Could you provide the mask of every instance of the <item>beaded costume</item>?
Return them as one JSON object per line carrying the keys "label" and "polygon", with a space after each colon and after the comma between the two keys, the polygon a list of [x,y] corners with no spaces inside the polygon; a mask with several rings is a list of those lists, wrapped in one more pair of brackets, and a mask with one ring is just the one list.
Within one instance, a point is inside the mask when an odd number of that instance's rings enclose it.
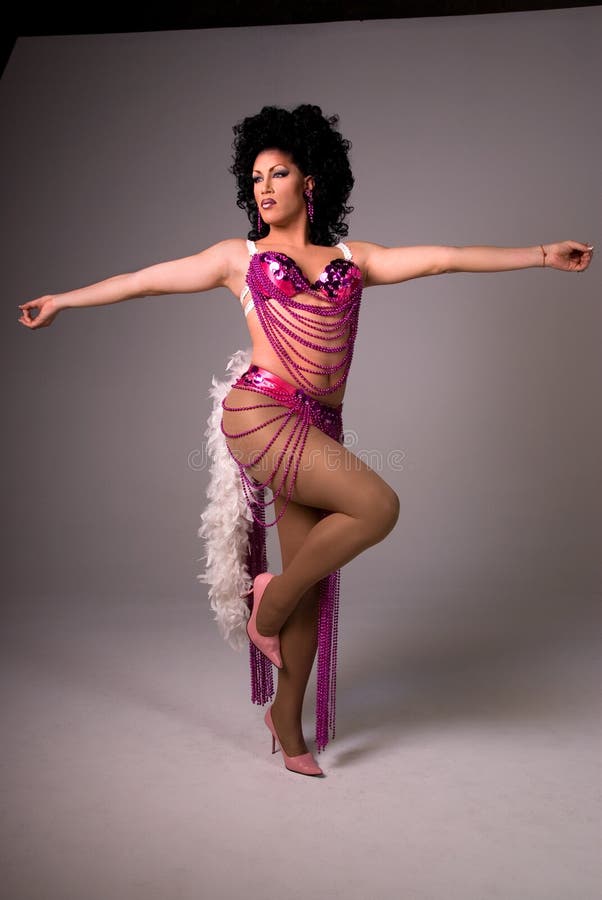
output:
{"label": "beaded costume", "polygon": [[[208,448],[213,460],[208,494],[211,502],[203,514],[199,535],[205,539],[207,550],[207,574],[197,578],[210,584],[209,595],[221,632],[231,644],[239,646],[250,608],[242,596],[257,574],[268,570],[264,530],[279,522],[291,498],[308,431],[312,424],[341,444],[343,440],[342,403],[332,406],[318,399],[339,389],[346,381],[352,359],[363,286],[362,274],[347,246],[341,242],[336,246],[345,254],[330,261],[316,282],[310,282],[293,259],[275,250],[258,251],[252,240],[246,243],[251,257],[241,301],[250,293],[245,315],[254,309],[263,330],[291,381],[251,363],[250,352],[237,352],[227,365],[234,370],[229,383],[219,385],[213,378],[214,409],[207,425]],[[340,569],[319,581],[319,608],[316,719],[316,750],[325,749],[330,731],[335,736],[336,676]],[[273,695],[272,663],[250,641],[251,701],[264,705]],[[238,412],[274,406],[275,415],[252,429],[227,434],[219,411]],[[233,455],[225,439],[240,437],[267,428],[269,438],[260,454],[246,465]],[[272,471],[263,482],[249,476],[246,469],[259,462],[286,426],[293,427]],[[232,386],[262,396],[267,400],[242,407],[229,405],[226,398]],[[290,484],[279,515],[267,523],[266,510],[280,493],[287,477]],[[305,349],[344,355],[335,364],[321,363],[308,357]],[[310,375],[337,375],[333,383],[325,389],[314,385]],[[288,457],[279,487],[276,478],[285,453]],[[265,503],[265,490],[272,480],[272,501]],[[310,303],[312,297],[321,303]]]}

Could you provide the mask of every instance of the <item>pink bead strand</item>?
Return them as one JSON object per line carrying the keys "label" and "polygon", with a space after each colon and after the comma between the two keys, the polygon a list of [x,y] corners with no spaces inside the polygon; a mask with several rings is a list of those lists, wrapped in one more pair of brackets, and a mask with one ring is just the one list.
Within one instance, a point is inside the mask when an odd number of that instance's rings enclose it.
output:
{"label": "pink bead strand", "polygon": [[[347,278],[348,298],[343,301],[336,301],[336,310],[331,310],[315,304],[299,303],[278,283],[291,283],[297,292],[324,300],[324,294],[312,286],[287,256],[270,250],[262,253],[255,253],[251,259],[246,281],[252,296],[260,323],[281,363],[297,384],[315,394],[322,395],[333,392],[343,384],[347,376],[352,359],[362,290],[361,274],[354,263],[350,263],[345,275],[335,282],[332,292]],[[282,321],[282,314],[274,311],[271,300],[283,307],[294,317],[294,308],[302,308],[320,316],[331,314],[340,314],[335,327],[340,329],[349,323],[349,333],[344,344],[334,348],[312,341],[306,341]],[[288,350],[292,351],[305,362],[311,362],[318,369],[313,374],[331,374],[343,368],[343,373],[335,384],[325,389],[318,387],[300,373],[300,368]],[[337,352],[348,351],[344,359],[337,365],[329,366],[306,358],[285,339],[285,334],[303,346],[323,352]],[[328,278],[334,268],[330,265],[325,271],[326,279],[321,279],[320,288],[329,292]],[[308,326],[314,331],[302,332],[313,337],[313,332],[322,330],[315,322],[307,321]],[[357,275],[350,275],[354,269]],[[269,277],[268,272],[276,278]]]}
{"label": "pink bead strand", "polygon": [[[289,409],[254,428],[227,437],[237,438],[254,433],[279,420],[284,420],[263,449],[251,463],[243,464],[232,454],[239,468],[243,490],[253,518],[253,528],[249,551],[249,573],[252,578],[268,568],[265,547],[265,529],[278,523],[290,502],[311,424],[339,442],[343,442],[342,403],[337,408],[323,403],[317,398],[335,392],[345,383],[353,357],[362,291],[362,275],[356,264],[347,260],[333,260],[314,284],[310,283],[293,260],[275,250],[253,253],[246,279],[260,323],[276,356],[294,384],[287,383],[281,377],[252,365],[234,386],[261,393]],[[331,573],[319,582],[318,655],[316,701],[316,746],[319,753],[327,746],[329,735],[335,736],[340,570]],[[250,643],[252,702],[265,703],[273,694],[271,662]],[[293,416],[297,418],[272,471],[264,483],[253,479],[245,471],[263,458]],[[266,524],[265,511],[282,492],[292,466],[292,474],[281,513]],[[323,353],[343,353],[343,358],[338,363],[326,364],[305,355],[303,349]],[[271,503],[265,503],[265,490],[275,477],[294,438],[279,486],[273,485]],[[325,388],[315,385],[308,376],[335,375],[337,381]],[[259,408],[275,404],[258,404],[250,407],[223,407],[234,411]],[[303,302],[306,298],[315,298],[319,303]]]}

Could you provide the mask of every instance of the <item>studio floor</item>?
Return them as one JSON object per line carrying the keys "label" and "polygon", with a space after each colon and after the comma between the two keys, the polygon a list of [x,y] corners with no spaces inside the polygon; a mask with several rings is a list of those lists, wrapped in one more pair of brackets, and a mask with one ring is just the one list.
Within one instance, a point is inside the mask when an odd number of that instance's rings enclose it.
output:
{"label": "studio floor", "polygon": [[[405,630],[391,628],[400,612],[341,611],[336,736],[318,759],[327,777],[313,778],[287,772],[262,720],[264,709],[250,702],[247,650],[237,653],[221,639],[205,605],[163,600],[46,600],[7,602],[3,614],[1,687],[3,698],[2,896],[10,900],[198,900],[337,898],[355,900],[598,900],[602,895],[600,630],[593,620],[577,630],[527,631],[522,641],[510,629],[469,630],[414,614]],[[304,729],[309,748],[314,751],[315,667],[305,702]]]}

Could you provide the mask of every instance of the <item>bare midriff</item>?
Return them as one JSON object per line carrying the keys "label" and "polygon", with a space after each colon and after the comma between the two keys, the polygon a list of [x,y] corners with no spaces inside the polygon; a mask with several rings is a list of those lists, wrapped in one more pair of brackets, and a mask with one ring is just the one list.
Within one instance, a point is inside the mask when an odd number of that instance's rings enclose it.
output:
{"label": "bare midriff", "polygon": [[[253,345],[253,349],[251,362],[274,373],[294,385],[301,388],[310,396],[314,397],[323,404],[335,407],[342,403],[346,388],[346,380],[334,391],[325,395],[314,393],[298,375],[299,383],[282,363],[263,330],[255,309],[251,308],[246,318]],[[349,351],[343,350],[333,353],[317,350],[291,340],[295,351],[288,350],[294,359],[293,372],[300,364],[310,370],[317,368],[317,364],[324,366],[340,365]],[[343,370],[342,366],[338,371],[330,373],[303,372],[304,377],[318,388],[324,390],[335,384],[340,378]],[[300,294],[295,298],[300,302],[332,308],[332,302],[317,302],[315,296]],[[294,321],[282,304],[279,308],[279,315],[282,322],[298,329],[299,323]],[[332,324],[336,321],[335,317],[323,318],[310,312],[303,312],[309,321],[318,323],[326,321]],[[349,335],[349,326],[345,332],[332,343],[337,346],[347,342]],[[298,353],[302,353],[309,362],[299,359]],[[265,302],[275,304],[275,300],[271,299]]]}

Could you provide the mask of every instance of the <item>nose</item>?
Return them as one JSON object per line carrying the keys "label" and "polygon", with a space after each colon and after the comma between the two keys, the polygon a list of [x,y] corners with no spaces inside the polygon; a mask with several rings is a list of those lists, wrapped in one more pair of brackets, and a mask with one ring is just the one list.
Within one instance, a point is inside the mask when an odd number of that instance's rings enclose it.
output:
{"label": "nose", "polygon": [[261,191],[262,194],[269,193],[273,193],[272,181],[272,177],[271,173],[267,173],[265,177]]}

